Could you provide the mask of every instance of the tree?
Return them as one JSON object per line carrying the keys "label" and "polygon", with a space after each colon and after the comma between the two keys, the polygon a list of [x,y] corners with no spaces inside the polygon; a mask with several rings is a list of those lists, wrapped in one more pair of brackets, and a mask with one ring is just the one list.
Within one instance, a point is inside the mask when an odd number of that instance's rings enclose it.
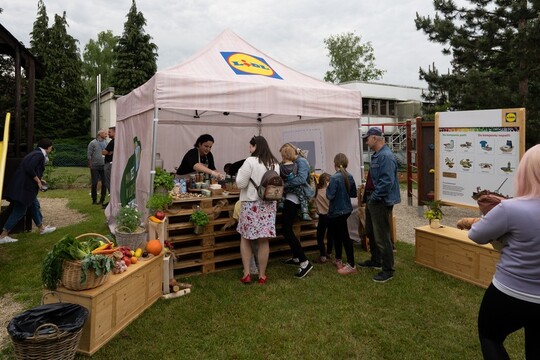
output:
{"label": "tree", "polygon": [[36,81],[36,113],[35,134],[36,138],[48,137],[56,139],[75,137],[88,133],[89,125],[89,108],[85,101],[85,93],[82,78],[82,65],[76,40],[68,34],[66,30],[67,24],[65,11],[62,16],[55,15],[54,23],[51,27],[47,28],[48,19],[45,7],[41,0],[38,3],[38,16],[34,25],[31,42],[33,53],[42,61],[46,68],[45,76],[41,79]]}
{"label": "tree", "polygon": [[[540,3],[536,1],[518,0],[469,0],[470,6],[458,6],[451,0],[433,0],[436,14],[433,18],[416,15],[415,21],[417,29],[428,35],[429,40],[444,45],[443,53],[452,56],[452,71],[447,74],[439,74],[435,68],[426,70],[420,68],[420,78],[427,81],[431,90],[437,90],[427,95],[438,103],[447,102],[449,108],[457,110],[469,110],[493,108],[527,107],[527,138],[530,144],[535,143],[540,135],[540,101],[538,97],[540,90],[540,28],[539,19]],[[440,100],[441,93],[448,98]]]}
{"label": "tree", "polygon": [[342,83],[348,81],[362,81],[377,80],[381,78],[385,71],[375,68],[375,57],[373,53],[373,48],[370,42],[363,44],[361,42],[361,37],[351,32],[331,36],[323,40],[329,53],[331,70],[326,72],[323,80],[333,83]]}
{"label": "tree", "polygon": [[127,16],[127,20],[124,25],[124,31],[115,48],[115,58],[113,70],[113,78],[112,82],[117,94],[125,95],[134,89],[143,84],[153,76],[157,70],[157,46],[151,42],[152,37],[145,33],[143,28],[147,23],[142,13],[137,11],[135,0],[132,0],[132,5]]}
{"label": "tree", "polygon": [[114,36],[111,30],[107,30],[99,33],[96,42],[91,38],[85,47],[83,54],[83,65],[82,69],[83,73],[83,80],[85,84],[86,93],[88,101],[96,95],[96,89],[95,82],[97,75],[101,75],[101,88],[105,89],[112,86],[112,72],[114,60],[114,50],[118,42],[118,37]]}

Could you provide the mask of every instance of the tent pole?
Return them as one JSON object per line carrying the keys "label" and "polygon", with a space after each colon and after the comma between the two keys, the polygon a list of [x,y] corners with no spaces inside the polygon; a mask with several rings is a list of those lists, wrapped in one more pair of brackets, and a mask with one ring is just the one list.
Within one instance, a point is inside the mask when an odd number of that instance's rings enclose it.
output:
{"label": "tent pole", "polygon": [[362,117],[358,118],[358,129],[359,143],[360,161],[360,165],[361,183],[363,183],[365,178],[364,173],[363,151],[362,127],[361,118]]}
{"label": "tent pole", "polygon": [[151,160],[150,177],[150,183],[149,196],[153,196],[154,188],[153,184],[155,175],[155,171],[157,147],[157,130],[159,118],[158,120],[158,113],[159,109],[155,106],[154,111],[153,123],[152,146]]}

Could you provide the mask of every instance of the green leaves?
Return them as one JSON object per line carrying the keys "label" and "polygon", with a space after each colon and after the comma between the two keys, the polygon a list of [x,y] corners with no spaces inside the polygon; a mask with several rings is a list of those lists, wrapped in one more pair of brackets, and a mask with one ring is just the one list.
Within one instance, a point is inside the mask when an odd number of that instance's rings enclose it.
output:
{"label": "green leaves", "polygon": [[375,57],[373,53],[373,48],[370,42],[363,44],[361,42],[361,37],[356,35],[352,32],[331,36],[323,40],[329,52],[331,70],[326,72],[324,79],[325,81],[335,83],[342,83],[348,81],[363,81],[376,80],[381,78],[385,71],[375,68]]}
{"label": "green leaves", "polygon": [[94,270],[97,277],[104,275],[110,272],[114,267],[114,263],[111,257],[104,255],[95,255],[89,254],[82,260],[81,265],[81,284],[85,283],[87,279],[87,274],[88,270]]}

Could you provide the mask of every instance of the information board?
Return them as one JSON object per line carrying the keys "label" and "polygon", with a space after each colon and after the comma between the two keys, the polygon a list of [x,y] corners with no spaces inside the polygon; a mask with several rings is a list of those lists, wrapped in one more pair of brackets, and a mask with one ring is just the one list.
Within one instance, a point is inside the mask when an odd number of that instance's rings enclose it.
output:
{"label": "information board", "polygon": [[514,175],[520,159],[524,152],[525,142],[525,109],[521,108],[514,109],[501,109],[470,111],[446,112],[437,113],[435,117],[435,197],[450,205],[459,205],[467,207],[477,207],[477,202],[471,197],[477,192],[483,190],[496,191],[504,195],[512,197],[514,190]]}

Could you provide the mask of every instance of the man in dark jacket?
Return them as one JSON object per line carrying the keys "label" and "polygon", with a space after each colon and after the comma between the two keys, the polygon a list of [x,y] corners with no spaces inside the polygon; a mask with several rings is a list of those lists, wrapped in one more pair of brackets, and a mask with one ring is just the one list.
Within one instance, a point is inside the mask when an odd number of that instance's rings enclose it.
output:
{"label": "man in dark jacket", "polygon": [[18,241],[8,236],[9,233],[25,215],[30,208],[33,220],[42,235],[50,233],[56,230],[57,228],[43,225],[43,217],[40,208],[40,204],[37,198],[38,191],[46,189],[46,182],[42,178],[44,173],[46,160],[48,160],[48,155],[52,150],[52,141],[48,139],[43,139],[38,142],[38,147],[24,157],[17,169],[6,191],[6,198],[12,203],[12,211],[6,222],[0,235],[0,244]]}

